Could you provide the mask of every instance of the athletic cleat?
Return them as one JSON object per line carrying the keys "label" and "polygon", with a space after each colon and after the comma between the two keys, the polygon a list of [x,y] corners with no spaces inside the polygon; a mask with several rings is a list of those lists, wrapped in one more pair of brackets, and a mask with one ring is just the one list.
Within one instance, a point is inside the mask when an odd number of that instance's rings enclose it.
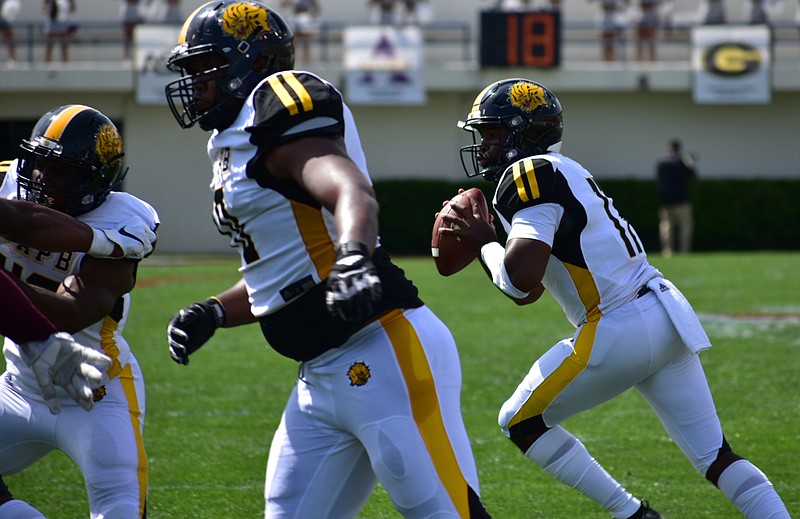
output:
{"label": "athletic cleat", "polygon": [[635,517],[642,519],[662,519],[662,516],[658,512],[653,509],[649,507],[649,503],[643,500],[640,509]]}

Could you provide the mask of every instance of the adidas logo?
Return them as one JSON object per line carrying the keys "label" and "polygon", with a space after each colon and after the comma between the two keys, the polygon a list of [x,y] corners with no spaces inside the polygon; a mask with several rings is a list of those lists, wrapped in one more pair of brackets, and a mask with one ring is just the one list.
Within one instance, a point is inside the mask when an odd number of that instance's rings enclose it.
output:
{"label": "adidas logo", "polygon": [[667,291],[670,290],[667,286],[661,283],[659,283],[659,291],[662,292],[662,293]]}

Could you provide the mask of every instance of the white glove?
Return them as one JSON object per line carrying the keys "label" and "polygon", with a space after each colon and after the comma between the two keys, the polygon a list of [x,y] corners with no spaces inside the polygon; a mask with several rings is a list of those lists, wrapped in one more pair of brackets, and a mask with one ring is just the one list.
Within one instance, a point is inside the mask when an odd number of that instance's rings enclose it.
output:
{"label": "white glove", "polygon": [[23,360],[33,371],[39,385],[41,393],[51,413],[58,414],[61,410],[55,386],[61,386],[76,403],[88,411],[93,407],[93,389],[101,383],[103,373],[111,366],[112,360],[105,355],[75,342],[70,334],[63,332],[52,334],[47,340],[24,343],[20,345]]}
{"label": "white glove", "polygon": [[134,217],[122,223],[118,229],[99,229],[93,228],[94,238],[88,253],[93,256],[100,257],[112,257],[115,243],[123,250],[123,258],[140,260],[152,253],[157,239],[157,235],[142,218]]}

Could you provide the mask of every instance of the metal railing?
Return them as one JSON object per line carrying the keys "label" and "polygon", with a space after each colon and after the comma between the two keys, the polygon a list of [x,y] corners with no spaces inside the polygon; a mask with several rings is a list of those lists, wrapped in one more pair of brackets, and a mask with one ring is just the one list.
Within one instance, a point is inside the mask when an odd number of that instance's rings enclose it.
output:
{"label": "metal railing", "polygon": [[[69,49],[69,62],[106,64],[121,62],[124,58],[125,44],[122,27],[118,21],[108,22],[81,22],[76,32],[63,42]],[[426,63],[464,62],[475,63],[479,52],[479,30],[469,23],[441,21],[422,26],[425,45],[424,56]],[[586,22],[564,22],[561,28],[561,63],[580,62],[598,62],[601,58],[601,44],[599,31],[594,23]],[[33,67],[42,66],[48,41],[42,21],[22,21],[14,23],[14,34],[17,62]],[[311,63],[340,63],[343,56],[343,34],[347,24],[343,22],[322,22],[317,33],[308,40]],[[784,21],[773,24],[773,62],[790,66],[800,63],[800,30],[792,22]],[[656,41],[658,62],[686,62],[691,57],[690,26],[674,27],[669,35],[660,30]],[[636,48],[635,30],[631,28],[622,32],[617,44],[617,62],[633,62]],[[60,63],[62,40],[54,40],[53,63]],[[3,40],[0,44],[0,69],[7,54]],[[305,43],[298,41],[297,46]]]}

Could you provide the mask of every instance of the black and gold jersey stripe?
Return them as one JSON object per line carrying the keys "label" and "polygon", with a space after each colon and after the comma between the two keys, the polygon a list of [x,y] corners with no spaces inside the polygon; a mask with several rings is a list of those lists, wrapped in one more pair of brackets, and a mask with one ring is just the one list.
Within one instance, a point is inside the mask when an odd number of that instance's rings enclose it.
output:
{"label": "black and gold jersey stripe", "polygon": [[524,158],[509,166],[499,183],[496,196],[497,201],[496,208],[510,218],[515,213],[521,209],[544,203],[553,202],[554,188],[558,174],[553,168],[552,162],[539,158]]}
{"label": "black and gold jersey stripe", "polygon": [[272,75],[263,82],[253,96],[255,114],[252,125],[246,129],[251,135],[251,143],[262,148],[269,148],[299,138],[311,136],[341,136],[344,132],[344,113],[342,97],[334,87],[313,74],[299,71],[285,71]]}

